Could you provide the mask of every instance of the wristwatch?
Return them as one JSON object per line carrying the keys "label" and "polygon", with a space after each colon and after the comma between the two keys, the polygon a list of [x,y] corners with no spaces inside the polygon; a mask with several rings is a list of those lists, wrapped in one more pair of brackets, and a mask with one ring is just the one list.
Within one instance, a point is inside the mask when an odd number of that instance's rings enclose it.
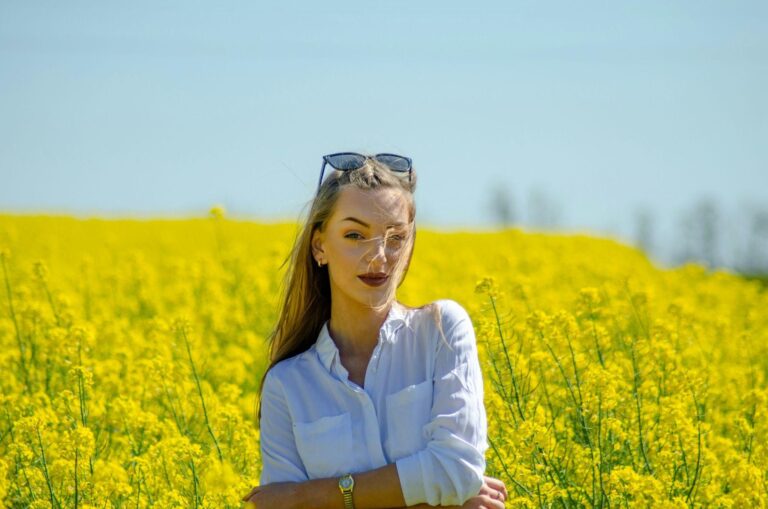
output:
{"label": "wristwatch", "polygon": [[339,478],[339,488],[342,493],[344,500],[344,505],[345,509],[354,509],[354,506],[352,496],[354,485],[354,480],[351,474],[349,473]]}

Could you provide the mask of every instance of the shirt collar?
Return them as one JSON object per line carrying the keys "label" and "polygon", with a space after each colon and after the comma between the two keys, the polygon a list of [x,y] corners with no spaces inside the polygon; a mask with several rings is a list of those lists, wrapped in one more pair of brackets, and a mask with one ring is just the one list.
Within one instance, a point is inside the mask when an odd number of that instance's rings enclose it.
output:
{"label": "shirt collar", "polygon": [[[328,330],[328,320],[323,325],[315,344],[315,348],[321,362],[329,372],[333,372],[333,368],[334,361],[338,362],[339,351]],[[405,310],[398,304],[394,302],[380,330],[378,339],[379,343],[384,342],[391,343],[395,342],[397,330],[406,323]]]}

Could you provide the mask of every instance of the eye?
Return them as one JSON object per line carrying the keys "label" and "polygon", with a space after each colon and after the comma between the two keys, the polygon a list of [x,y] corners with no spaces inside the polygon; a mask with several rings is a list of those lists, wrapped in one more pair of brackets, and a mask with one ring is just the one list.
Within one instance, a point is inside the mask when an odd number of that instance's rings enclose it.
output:
{"label": "eye", "polygon": [[343,237],[355,240],[359,240],[362,239],[362,235],[356,232],[352,232],[345,234]]}
{"label": "eye", "polygon": [[397,241],[402,242],[406,240],[407,236],[405,232],[399,231],[401,232],[394,232],[390,234],[388,238],[394,241]]}

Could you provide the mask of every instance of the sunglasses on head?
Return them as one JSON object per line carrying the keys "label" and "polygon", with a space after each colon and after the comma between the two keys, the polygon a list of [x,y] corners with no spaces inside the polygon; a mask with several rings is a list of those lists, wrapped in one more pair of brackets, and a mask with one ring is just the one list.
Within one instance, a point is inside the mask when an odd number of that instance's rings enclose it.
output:
{"label": "sunglasses on head", "polygon": [[408,172],[409,182],[411,182],[412,166],[412,160],[407,157],[395,154],[383,153],[370,156],[352,152],[342,152],[323,156],[323,160],[320,177],[318,184],[318,193],[321,186],[326,165],[329,165],[336,170],[341,171],[346,171],[355,170],[361,168],[367,159],[372,159],[384,165],[392,171],[401,173]]}

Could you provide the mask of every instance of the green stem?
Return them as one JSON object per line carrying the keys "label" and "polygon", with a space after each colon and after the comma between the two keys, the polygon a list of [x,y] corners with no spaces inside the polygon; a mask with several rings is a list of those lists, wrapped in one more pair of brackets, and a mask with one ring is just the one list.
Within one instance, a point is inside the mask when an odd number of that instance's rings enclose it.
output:
{"label": "green stem", "polygon": [[699,405],[695,393],[691,387],[691,393],[695,404],[697,421],[697,457],[694,478],[686,497],[686,502],[692,505],[695,500],[691,502],[691,497],[700,475],[701,469],[701,440],[702,436],[701,427],[701,417],[699,409]]}
{"label": "green stem", "polygon": [[598,474],[600,490],[600,500],[599,507],[603,508],[604,501],[608,500],[607,494],[605,492],[603,478],[603,467],[604,463],[601,433],[602,429],[602,398],[600,393],[598,393],[598,414],[597,437],[598,455],[599,457]]}
{"label": "green stem", "polygon": [[195,508],[197,509],[200,503],[198,489],[199,480],[195,467],[194,462],[190,457],[190,466],[193,476],[193,484],[194,492]]}
{"label": "green stem", "polygon": [[566,334],[574,368],[578,395],[574,392],[573,385],[568,377],[562,364],[550,344],[544,338],[543,334],[539,329],[538,334],[541,340],[544,344],[555,362],[566,384],[566,386],[576,409],[584,439],[589,448],[591,464],[592,482],[592,492],[591,503],[596,499],[596,480],[594,468],[594,447],[590,435],[590,430],[584,414],[584,409],[582,396],[580,388],[580,382],[576,368],[574,353],[570,340]]}
{"label": "green stem", "polygon": [[[597,497],[595,484],[596,480],[594,464],[594,449],[584,414],[584,405],[578,368],[572,343],[569,335],[566,330],[564,334],[566,338],[574,372],[574,376],[576,384],[576,388],[578,395],[578,401],[577,405],[585,438],[590,449],[590,456],[592,463],[591,467],[592,475],[592,498],[594,501]],[[600,433],[598,427],[598,448],[599,446]],[[602,493],[599,506],[602,507]],[[602,485],[602,478],[599,483]]]}
{"label": "green stem", "polygon": [[20,354],[20,366],[25,387],[29,390],[29,376],[25,361],[25,351],[20,329],[13,304],[12,294],[8,272],[5,260],[7,259],[4,253],[0,255],[0,262],[2,262],[5,283],[10,315],[14,324],[18,346]]}
{"label": "green stem", "polygon": [[53,507],[61,507],[60,504],[55,496],[48,470],[47,465],[44,448],[39,428],[36,428],[39,446],[40,446],[42,461],[44,474],[49,492],[51,505]]}
{"label": "green stem", "polygon": [[526,421],[525,413],[521,404],[518,386],[514,368],[511,361],[506,344],[494,298],[490,294],[490,298],[495,316],[498,333],[501,341],[508,367],[514,392],[514,398],[517,409],[521,419]]}
{"label": "green stem", "polygon": [[599,343],[594,317],[594,313],[591,302],[589,305],[590,309],[590,313],[589,317],[590,319],[593,337],[599,361],[602,367],[605,368],[605,364],[604,359],[601,348]]}
{"label": "green stem", "polygon": [[61,322],[59,314],[57,310],[51,293],[50,292],[46,279],[41,279],[42,284],[45,291],[46,295],[53,314],[56,321],[56,326],[61,326]]}
{"label": "green stem", "polygon": [[638,431],[639,445],[647,473],[654,475],[654,472],[650,464],[646,451],[646,446],[644,440],[642,425],[642,410],[640,400],[640,394],[639,390],[640,380],[640,375],[636,358],[633,337],[633,342],[631,346],[631,353],[633,373],[633,395],[635,399],[638,425]]}
{"label": "green stem", "polygon": [[201,401],[204,416],[207,429],[215,445],[219,458],[219,460],[223,462],[223,456],[217,440],[210,424],[199,377],[196,370],[192,356],[191,349],[183,326],[180,330],[184,340],[193,374]]}
{"label": "green stem", "polygon": [[140,504],[141,488],[142,482],[141,477],[137,476],[137,494],[136,505],[136,509],[140,509]]}
{"label": "green stem", "polygon": [[488,440],[495,453],[497,457],[501,463],[503,469],[508,479],[510,479],[515,486],[519,494],[521,489],[528,497],[533,496],[530,490],[515,479],[512,475],[507,466],[501,453],[492,439],[489,438]]}
{"label": "green stem", "polygon": [[85,385],[82,373],[83,366],[82,361],[82,347],[81,340],[78,338],[78,361],[79,365],[78,374],[78,391],[81,422],[84,427],[87,427],[87,415],[86,396]]}
{"label": "green stem", "polygon": [[74,482],[75,494],[74,492],[75,500],[75,509],[77,509],[79,505],[79,489],[78,466],[78,461],[79,457],[78,450],[77,446],[75,446],[75,451],[74,474]]}
{"label": "green stem", "polygon": [[173,400],[166,383],[164,377],[161,377],[161,382],[163,386],[164,392],[168,400],[171,412],[178,429],[180,433],[184,434],[185,432],[182,426],[175,408]]}
{"label": "green stem", "polygon": [[[31,486],[31,484],[22,460],[21,454],[17,451],[15,464],[17,471],[20,469],[26,482],[30,497],[33,501],[37,498]],[[11,438],[11,443],[16,444],[15,437],[13,430],[14,426],[7,406],[5,409],[7,418],[9,423],[9,434]],[[21,498],[21,489],[17,484],[17,493]]]}

